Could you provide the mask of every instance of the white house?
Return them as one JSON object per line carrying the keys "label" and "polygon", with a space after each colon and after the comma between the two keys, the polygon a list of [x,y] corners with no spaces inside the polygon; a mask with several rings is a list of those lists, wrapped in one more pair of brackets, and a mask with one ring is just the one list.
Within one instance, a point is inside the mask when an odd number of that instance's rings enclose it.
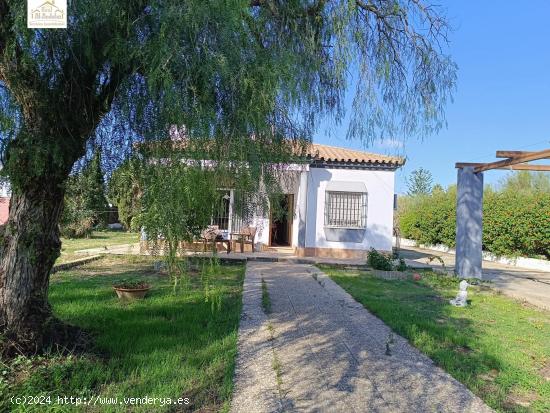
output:
{"label": "white house", "polygon": [[[290,168],[287,179],[282,183],[285,194],[281,207],[285,212],[284,218],[276,218],[268,214],[258,214],[247,219],[246,225],[256,227],[255,247],[260,250],[272,247],[290,247],[299,256],[314,256],[348,258],[361,257],[371,248],[383,251],[391,251],[392,245],[394,202],[394,172],[404,164],[405,159],[312,143],[308,151],[308,164],[295,169]],[[233,215],[234,191],[228,190],[226,195],[223,216],[214,217],[213,223],[227,235],[238,230],[244,224]]]}

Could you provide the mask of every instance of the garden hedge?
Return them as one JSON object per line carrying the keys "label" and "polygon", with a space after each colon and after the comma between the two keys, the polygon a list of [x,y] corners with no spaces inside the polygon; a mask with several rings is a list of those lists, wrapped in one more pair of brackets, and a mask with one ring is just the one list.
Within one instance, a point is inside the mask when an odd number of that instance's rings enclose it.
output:
{"label": "garden hedge", "polygon": [[[497,255],[516,256],[525,256],[550,259],[550,193],[523,193],[511,191],[496,192],[490,189],[485,191],[483,206],[483,249]],[[402,237],[413,239],[422,244],[442,244],[455,248],[456,214],[456,187],[451,187],[446,191],[436,191],[430,195],[401,198],[398,216],[398,223]]]}

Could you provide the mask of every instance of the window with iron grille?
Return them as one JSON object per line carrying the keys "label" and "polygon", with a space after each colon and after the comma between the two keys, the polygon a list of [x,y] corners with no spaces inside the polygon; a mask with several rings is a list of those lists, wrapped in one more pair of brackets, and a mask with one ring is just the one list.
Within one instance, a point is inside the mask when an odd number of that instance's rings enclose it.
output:
{"label": "window with iron grille", "polygon": [[214,209],[214,213],[211,221],[212,225],[217,225],[220,230],[229,230],[229,221],[230,199],[230,193],[224,191],[222,197],[221,195],[219,204]]}
{"label": "window with iron grille", "polygon": [[336,228],[355,228],[360,229],[366,227],[367,207],[367,193],[353,192],[326,191],[325,216],[325,226]]}

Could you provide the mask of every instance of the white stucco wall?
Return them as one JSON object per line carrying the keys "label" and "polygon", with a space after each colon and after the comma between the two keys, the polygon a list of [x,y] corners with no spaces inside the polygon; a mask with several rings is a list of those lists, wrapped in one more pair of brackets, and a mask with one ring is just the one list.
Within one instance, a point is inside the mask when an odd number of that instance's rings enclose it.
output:
{"label": "white stucco wall", "polygon": [[[293,169],[289,169],[284,175],[279,178],[279,183],[281,186],[281,191],[285,194],[290,194],[294,195],[294,204],[292,210],[293,215],[292,220],[291,246],[296,246],[298,237],[298,228],[299,222],[297,218],[298,216],[298,196],[300,181],[300,169],[297,168]],[[251,224],[257,228],[256,237],[256,243],[260,243],[265,245],[269,245],[269,229],[270,231],[269,213],[267,213],[265,217],[260,214],[255,215]]]}
{"label": "white stucco wall", "polygon": [[[378,250],[391,251],[392,245],[393,215],[394,171],[311,168],[308,175],[306,230],[305,248],[326,248],[367,250],[372,247]],[[327,240],[324,224],[325,202],[325,191],[328,181],[347,182],[362,182],[366,187],[368,194],[367,227],[361,242],[333,241]]]}
{"label": "white stucco wall", "polygon": [[[294,199],[292,223],[291,246],[295,246],[297,243],[298,231],[299,222],[297,218],[298,204],[298,196],[300,179],[300,175],[302,167],[298,166],[290,165],[284,175],[279,180],[283,194],[294,194]],[[266,213],[264,217],[258,213],[253,218],[251,225],[257,227],[256,240],[256,244],[260,243],[267,246],[270,242],[270,220],[269,213]]]}
{"label": "white stucco wall", "polygon": [[[378,250],[391,251],[392,245],[394,181],[394,171],[314,168],[299,173],[290,173],[291,177],[282,182],[283,192],[294,195],[293,222],[292,226],[291,245],[297,248],[300,222],[299,215],[300,205],[306,202],[306,219],[305,248],[322,248],[367,250],[372,247]],[[328,240],[324,225],[325,201],[325,192],[328,182],[359,182],[365,185],[368,195],[367,227],[362,235],[361,242],[339,241]],[[262,217],[259,213],[253,219],[252,225],[257,228],[256,242],[269,246],[270,226],[269,213]],[[302,199],[300,188],[300,174],[304,174],[307,181],[307,199]]]}

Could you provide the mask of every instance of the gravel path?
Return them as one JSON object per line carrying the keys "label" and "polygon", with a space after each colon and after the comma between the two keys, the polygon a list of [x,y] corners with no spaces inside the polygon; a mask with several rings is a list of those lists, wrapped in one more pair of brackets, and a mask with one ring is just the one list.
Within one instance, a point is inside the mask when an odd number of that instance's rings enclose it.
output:
{"label": "gravel path", "polygon": [[[244,285],[243,308],[240,326],[234,393],[231,411],[247,413],[266,412],[454,412],[488,412],[492,411],[480,399],[408,344],[406,340],[396,335],[381,321],[373,316],[323,273],[311,265],[286,263],[248,262]],[[272,310],[267,316],[262,309],[262,277],[267,284]],[[386,354],[389,345],[390,355]]]}

